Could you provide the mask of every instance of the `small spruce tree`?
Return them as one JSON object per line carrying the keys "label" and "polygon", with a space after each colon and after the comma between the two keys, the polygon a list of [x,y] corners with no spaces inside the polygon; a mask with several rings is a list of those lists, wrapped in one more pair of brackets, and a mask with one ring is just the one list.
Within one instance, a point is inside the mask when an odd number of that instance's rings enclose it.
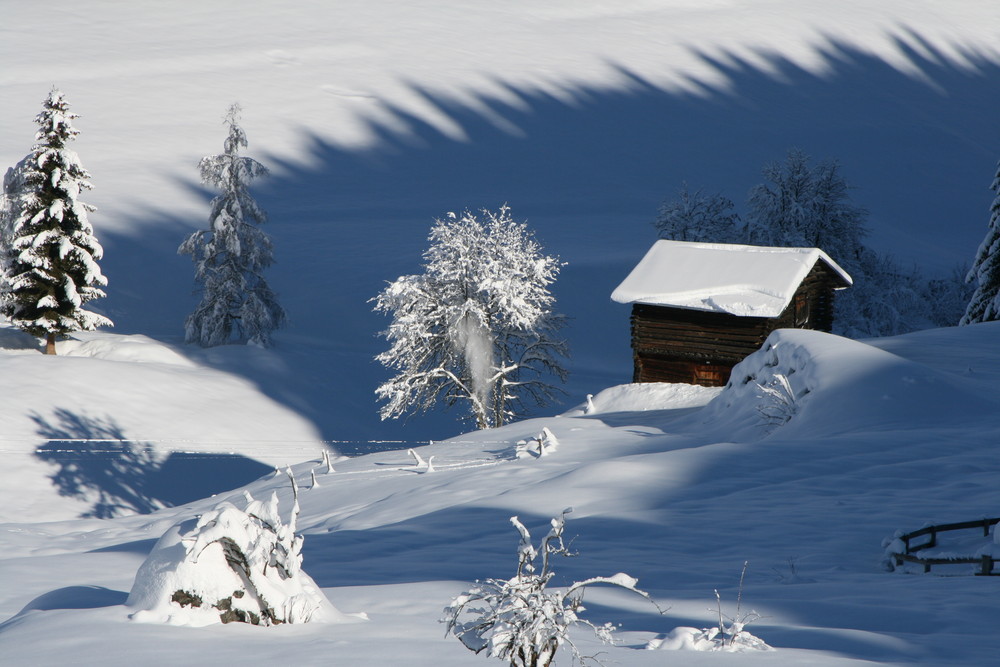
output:
{"label": "small spruce tree", "polygon": [[270,238],[258,227],[266,221],[266,215],[248,191],[248,185],[255,178],[266,175],[268,171],[259,161],[238,154],[248,144],[245,132],[239,125],[240,105],[232,104],[224,118],[229,130],[222,154],[203,157],[199,165],[202,181],[221,190],[221,194],[212,200],[208,229],[195,232],[182,243],[177,252],[191,255],[196,267],[196,281],[201,284],[202,300],[186,320],[186,340],[207,347],[236,342],[270,346],[272,331],[285,324],[286,314],[263,276],[263,270],[273,263],[273,248]]}
{"label": "small spruce tree", "polygon": [[78,115],[69,111],[69,105],[61,91],[53,87],[35,121],[40,127],[32,151],[7,178],[4,208],[6,223],[3,232],[3,279],[0,283],[0,310],[17,327],[32,335],[46,338],[45,354],[55,354],[56,339],[77,330],[93,330],[100,326],[113,326],[106,316],[86,310],[83,304],[106,295],[100,288],[108,284],[98,264],[104,252],[87,217],[96,208],[79,200],[80,191],[93,188],[77,154],[67,146],[79,133],[71,123]]}
{"label": "small spruce tree", "polygon": [[975,282],[976,286],[960,324],[963,325],[1000,319],[1000,163],[998,163],[997,172],[991,187],[997,194],[991,205],[991,214],[986,235],[979,248],[966,278],[967,282]]}

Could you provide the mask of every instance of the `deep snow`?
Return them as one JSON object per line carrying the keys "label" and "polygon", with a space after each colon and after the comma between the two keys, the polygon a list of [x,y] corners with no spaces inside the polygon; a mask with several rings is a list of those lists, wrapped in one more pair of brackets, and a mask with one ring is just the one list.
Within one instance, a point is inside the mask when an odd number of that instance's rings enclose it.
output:
{"label": "deep snow", "polygon": [[[578,557],[555,563],[556,584],[625,570],[668,611],[661,616],[644,601],[610,589],[589,592],[587,618],[620,623],[620,643],[604,656],[619,664],[726,664],[833,665],[866,664],[989,665],[1000,646],[994,631],[994,579],[969,576],[909,575],[884,571],[882,543],[897,531],[996,514],[995,480],[1000,467],[992,453],[1000,434],[997,399],[984,389],[1000,378],[999,324],[989,323],[861,343],[810,331],[781,330],[736,369],[730,389],[700,391],[674,385],[632,385],[610,388],[561,416],[534,419],[421,447],[415,453],[434,464],[430,472],[402,449],[336,460],[330,474],[318,454],[293,466],[300,488],[303,568],[340,612],[368,614],[368,622],[253,628],[231,625],[194,629],[133,622],[125,602],[137,571],[156,541],[174,524],[207,512],[224,501],[245,505],[242,488],[147,515],[41,522],[22,512],[0,525],[0,651],[11,664],[195,664],[209,655],[232,663],[265,659],[304,664],[468,664],[476,660],[438,624],[444,606],[475,579],[512,576],[518,542],[507,520],[517,514],[530,530],[539,531],[567,505],[574,508],[566,528]],[[743,561],[751,562],[741,604],[763,616],[748,629],[776,650],[733,655],[644,650],[645,645],[715,623],[714,590],[719,590],[726,613],[734,613]],[[185,394],[192,366],[136,357],[137,340],[95,334],[90,348],[125,349],[129,362],[83,357],[47,358],[37,352],[3,350],[0,359],[47,365],[86,365],[109,385],[120,372],[155,380],[166,395]],[[779,427],[762,418],[760,384],[779,374],[789,378],[798,409]],[[244,487],[257,499],[277,492],[282,507],[291,507],[291,491],[286,475],[270,473]],[[34,457],[35,477],[5,475],[4,486],[34,494],[42,471],[73,462]],[[518,445],[547,430],[559,445],[540,457]],[[85,513],[96,498],[86,495],[52,507]],[[215,415],[190,412],[192,427],[211,427]],[[575,636],[588,652],[600,649],[582,631]],[[250,392],[244,401],[261,408],[270,400]],[[116,469],[120,482],[135,482],[130,469]],[[104,477],[95,486],[113,494],[117,488]],[[254,434],[254,427],[234,425],[232,433]]]}
{"label": "deep snow", "polygon": [[[780,161],[793,145],[814,157],[840,159],[854,202],[871,210],[872,245],[931,271],[944,272],[972,258],[985,230],[1000,137],[995,111],[1000,105],[1000,21],[986,0],[883,2],[621,0],[516,0],[474,10],[440,1],[366,0],[305,0],[286,10],[268,4],[210,0],[195,7],[54,0],[42,12],[22,2],[0,6],[0,166],[12,165],[29,150],[41,101],[56,83],[79,114],[76,148],[96,187],[85,199],[99,208],[90,218],[106,251],[101,267],[109,278],[108,299],[96,303],[116,322],[116,331],[176,342],[195,303],[192,262],[174,251],[190,232],[207,224],[209,192],[197,184],[199,158],[219,152],[226,133],[222,115],[233,101],[241,102],[251,155],[274,173],[251,191],[269,215],[276,262],[266,275],[289,315],[290,327],[277,333],[281,361],[266,367],[231,350],[211,352],[206,360],[263,386],[266,394],[315,423],[322,437],[354,452],[367,440],[438,440],[459,433],[453,413],[382,424],[372,403],[373,390],[390,375],[372,359],[387,346],[376,334],[389,323],[367,302],[395,277],[417,272],[432,220],[448,211],[511,204],[514,217],[528,221],[547,251],[568,262],[555,287],[559,311],[573,319],[566,331],[573,354],[568,401],[631,379],[626,308],[607,299],[656,238],[652,223],[661,200],[674,194],[683,182],[727,194],[739,207],[767,161]],[[38,49],[39,37],[63,47]]]}
{"label": "deep snow", "polygon": [[[566,527],[580,556],[557,564],[558,583],[625,570],[670,610],[663,616],[624,593],[593,591],[587,613],[595,622],[620,621],[623,643],[605,656],[618,664],[992,665],[997,654],[995,579],[883,572],[882,541],[898,530],[997,514],[997,324],[925,332],[863,343],[803,332],[781,332],[740,370],[745,383],[717,396],[674,386],[629,387],[628,310],[608,297],[653,241],[655,208],[682,183],[723,191],[740,205],[763,165],[796,145],[815,157],[840,159],[855,202],[871,210],[872,244],[931,271],[969,261],[983,235],[1000,137],[1000,18],[984,0],[862,2],[575,0],[476,7],[394,0],[296,3],[294,10],[220,0],[191,5],[54,2],[0,6],[0,166],[12,165],[30,149],[35,114],[51,85],[58,84],[80,115],[77,150],[94,179],[92,222],[104,247],[109,298],[98,303],[118,327],[61,344],[62,357],[46,358],[24,337],[0,325],[0,450],[0,657],[11,664],[195,664],[208,661],[319,664],[491,664],[443,635],[442,608],[476,578],[511,576],[517,546],[508,521],[516,513],[534,534],[567,505],[576,508]],[[505,201],[536,230],[546,250],[569,262],[555,288],[574,354],[565,412],[465,436],[452,414],[380,424],[372,391],[388,374],[371,360],[386,344],[374,335],[388,323],[367,303],[389,280],[417,270],[433,217],[464,207],[495,207]],[[134,623],[125,604],[139,565],[168,528],[242,494],[291,502],[287,482],[270,470],[293,464],[303,491],[304,568],[339,611],[368,613],[369,622],[253,628],[235,625],[190,628]],[[243,103],[249,150],[275,173],[253,193],[268,212],[278,262],[267,274],[292,319],[274,349],[181,347],[182,321],[193,306],[191,265],[175,248],[207,219],[209,194],[196,183],[197,160],[222,146],[222,114],[234,100]],[[737,655],[641,650],[677,628],[710,626],[716,587],[732,612],[743,561],[751,561],[743,603],[765,616],[748,628],[777,650]],[[783,427],[761,417],[759,388],[778,375],[787,378],[798,405]],[[548,428],[559,445],[542,458],[522,446]],[[407,447],[433,462],[433,473],[415,466]],[[335,473],[323,474],[322,449],[333,451]]]}

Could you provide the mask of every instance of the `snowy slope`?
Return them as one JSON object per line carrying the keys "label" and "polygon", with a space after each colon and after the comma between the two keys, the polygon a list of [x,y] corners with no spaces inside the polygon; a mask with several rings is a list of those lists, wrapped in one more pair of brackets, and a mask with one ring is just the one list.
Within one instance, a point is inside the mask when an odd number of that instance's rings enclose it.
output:
{"label": "snowy slope", "polygon": [[[619,647],[603,648],[579,634],[582,648],[621,665],[994,665],[998,652],[994,579],[884,572],[882,539],[924,525],[997,515],[999,326],[990,324],[861,342],[805,332],[780,332],[736,374],[751,381],[720,393],[673,386],[631,387],[626,308],[608,297],[651,244],[656,206],[684,181],[742,200],[766,160],[780,160],[789,147],[840,160],[856,201],[871,210],[872,244],[928,269],[944,271],[972,256],[985,228],[989,184],[1000,149],[1000,17],[985,0],[901,2],[563,0],[470,6],[433,0],[302,1],[289,10],[267,3],[214,0],[193,5],[54,0],[45,4],[0,2],[0,169],[29,151],[40,102],[56,83],[81,115],[76,150],[93,176],[93,223],[104,246],[109,298],[100,303],[118,328],[77,337],[49,359],[17,332],[0,327],[0,663],[18,665],[328,664],[489,665],[443,634],[442,607],[477,578],[512,575],[517,541],[508,519],[515,513],[538,537],[551,516],[572,505],[567,532],[580,556],[557,564],[556,584],[625,570],[669,610],[662,617],[643,600],[610,591],[588,593],[588,618],[621,623]],[[566,405],[499,430],[463,435],[452,413],[379,424],[372,391],[386,375],[371,359],[385,346],[374,334],[387,324],[367,303],[390,279],[416,271],[432,218],[461,207],[496,207],[506,200],[537,232],[546,249],[568,262],[556,290],[575,355]],[[125,602],[142,561],[167,529],[249,489],[259,499],[274,489],[289,507],[288,481],[270,470],[291,463],[303,490],[304,568],[339,611],[367,613],[370,621],[343,625],[173,627],[132,622]],[[206,219],[208,194],[196,182],[197,159],[222,148],[224,110],[240,100],[252,154],[274,170],[255,192],[268,212],[278,260],[268,277],[291,316],[273,351],[240,346],[201,350],[180,345],[181,324],[192,307],[190,264],[175,247]],[[776,651],[738,655],[642,650],[675,628],[713,624],[714,588],[732,613],[741,567],[751,562],[742,602],[765,616],[750,628]],[[761,389],[781,375],[796,394],[796,409],[783,426],[762,417]],[[519,444],[547,427],[560,443],[547,457],[518,456]],[[318,461],[321,449],[369,455],[335,461],[331,474]],[[407,446],[435,464],[431,474],[413,467]]]}
{"label": "snowy slope", "polygon": [[243,378],[194,363],[174,349],[144,336],[80,332],[73,340],[59,343],[57,357],[43,356],[33,338],[0,323],[0,374],[7,387],[0,405],[0,446],[5,464],[0,469],[0,521],[46,521],[88,514],[105,517],[187,502],[243,484],[272,469],[314,455],[325,447],[313,425],[294,412],[262,394],[258,388]]}
{"label": "snowy slope", "polygon": [[188,232],[206,223],[208,194],[197,185],[196,161],[222,148],[222,116],[230,102],[241,101],[252,154],[275,172],[254,191],[269,214],[277,261],[269,276],[292,321],[278,339],[279,373],[228,353],[218,363],[263,385],[270,396],[304,414],[328,440],[438,439],[459,433],[452,414],[381,425],[370,398],[387,373],[371,360],[386,345],[374,335],[388,323],[367,303],[389,280],[417,270],[432,219],[450,210],[498,206],[505,201],[536,230],[546,250],[569,262],[555,288],[574,354],[568,401],[630,379],[626,309],[607,298],[651,244],[657,206],[686,180],[691,186],[723,191],[740,206],[763,166],[796,145],[816,158],[839,158],[856,202],[871,210],[872,244],[931,270],[944,272],[971,258],[983,234],[1000,137],[994,110],[1000,106],[999,18],[985,0],[867,2],[860,0],[813,1],[559,0],[543,3],[521,0],[472,9],[449,2],[388,0],[302,1],[285,10],[270,3],[211,0],[194,7],[53,0],[40,12],[29,3],[4,2],[0,15],[0,166],[14,164],[30,148],[38,105],[54,83],[62,88],[80,116],[77,149],[96,186],[88,199],[100,209],[90,217],[107,251],[102,266],[111,283],[103,306],[122,332],[175,340],[194,301],[190,261],[174,252]]}
{"label": "snowy slope", "polygon": [[[784,426],[769,425],[760,417],[761,393],[750,384],[699,393],[663,384],[612,388],[563,416],[532,420],[419,448],[423,460],[433,456],[433,472],[423,472],[403,450],[338,460],[329,474],[316,458],[293,466],[301,487],[304,569],[343,613],[365,612],[370,620],[349,625],[183,628],[133,622],[124,603],[134,575],[155,540],[177,521],[206,511],[225,499],[241,504],[241,490],[147,515],[42,523],[26,519],[0,525],[0,651],[11,664],[177,664],[212,659],[235,663],[261,659],[292,663],[459,665],[477,661],[437,623],[444,605],[474,579],[511,575],[517,541],[507,519],[514,514],[539,534],[549,517],[572,505],[567,531],[579,556],[557,564],[557,583],[625,570],[669,610],[661,617],[648,603],[621,592],[591,591],[588,616],[621,623],[619,647],[607,648],[606,658],[623,665],[704,664],[852,665],[857,664],[990,665],[1000,645],[994,631],[993,580],[969,576],[906,575],[882,569],[882,540],[900,530],[997,514],[995,480],[1000,468],[993,453],[1000,431],[996,400],[982,389],[1000,374],[999,325],[990,324],[922,333],[866,344],[815,332],[779,331],[733,375],[765,383],[779,373],[791,379],[799,408]],[[750,629],[776,649],[764,654],[734,656],[642,650],[677,627],[711,626],[716,587],[728,611],[734,611],[740,568],[751,562],[742,603],[764,615]],[[559,442],[545,457],[518,456],[518,443],[537,434],[547,427]],[[286,509],[291,495],[286,476],[269,474],[246,487],[258,499],[276,489]],[[185,392],[183,373],[163,375],[164,391]],[[108,354],[131,341],[94,338]],[[156,363],[130,362],[136,373],[159,370]],[[577,637],[588,651],[599,650],[581,631]],[[212,416],[191,416],[196,425],[209,425]]]}

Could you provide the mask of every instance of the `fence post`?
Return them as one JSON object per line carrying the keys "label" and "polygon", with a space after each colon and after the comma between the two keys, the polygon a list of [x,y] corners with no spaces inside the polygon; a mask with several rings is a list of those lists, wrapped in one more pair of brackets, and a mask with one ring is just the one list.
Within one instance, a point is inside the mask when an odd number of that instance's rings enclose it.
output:
{"label": "fence post", "polygon": [[992,556],[988,555],[983,555],[981,558],[981,570],[980,574],[983,576],[988,576],[992,575],[993,567],[993,560]]}

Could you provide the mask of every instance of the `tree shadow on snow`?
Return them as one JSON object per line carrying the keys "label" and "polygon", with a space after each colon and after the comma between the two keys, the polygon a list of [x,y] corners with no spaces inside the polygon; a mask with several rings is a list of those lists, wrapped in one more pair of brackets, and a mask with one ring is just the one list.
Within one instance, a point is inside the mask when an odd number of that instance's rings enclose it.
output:
{"label": "tree shadow on snow", "polygon": [[35,453],[36,457],[55,466],[51,478],[60,495],[78,499],[91,506],[80,517],[107,518],[136,513],[149,513],[161,508],[183,504],[249,483],[270,471],[269,467],[240,455],[179,453],[159,454],[152,443],[129,439],[112,417],[91,417],[60,408],[54,410],[51,419],[36,413],[29,415],[37,426],[36,432],[43,440]]}
{"label": "tree shadow on snow", "polygon": [[[911,68],[904,72],[879,57],[833,41],[815,46],[822,62],[811,71],[773,53],[757,53],[753,61],[736,53],[697,54],[719,76],[715,83],[695,82],[689,90],[669,90],[621,67],[615,83],[567,86],[559,95],[495,80],[499,94],[461,91],[474,102],[415,84],[410,87],[435,114],[461,130],[461,138],[405,108],[382,102],[383,120],[362,117],[374,139],[369,148],[349,149],[303,128],[307,153],[295,160],[257,153],[274,175],[255,184],[254,193],[271,218],[265,229],[274,240],[276,262],[267,277],[291,317],[287,330],[278,332],[275,352],[287,366],[279,373],[251,368],[244,372],[269,395],[315,422],[325,439],[441,439],[463,430],[453,413],[436,412],[404,422],[379,422],[373,390],[389,376],[372,358],[386,347],[376,334],[389,324],[368,303],[391,279],[419,271],[431,221],[448,211],[511,204],[514,216],[526,220],[546,249],[568,263],[554,289],[558,310],[573,319],[566,332],[572,353],[567,403],[607,386],[630,381],[629,310],[608,297],[656,237],[651,222],[662,199],[673,196],[683,181],[728,195],[740,207],[749,188],[760,181],[763,163],[781,160],[793,145],[820,159],[838,159],[849,182],[858,187],[852,198],[871,211],[872,244],[883,251],[904,243],[915,260],[947,266],[969,259],[980,241],[987,214],[997,135],[994,109],[1000,106],[1000,65],[971,53],[965,66],[915,35],[901,35],[897,46]],[[105,262],[112,281],[107,302],[120,331],[178,331],[193,306],[191,262],[174,254],[185,233],[205,222],[140,211],[137,224],[159,236],[155,244],[142,236],[109,238]],[[190,188],[206,201],[212,195],[196,185],[193,167]],[[129,285],[129,293],[116,293],[116,285]]]}

